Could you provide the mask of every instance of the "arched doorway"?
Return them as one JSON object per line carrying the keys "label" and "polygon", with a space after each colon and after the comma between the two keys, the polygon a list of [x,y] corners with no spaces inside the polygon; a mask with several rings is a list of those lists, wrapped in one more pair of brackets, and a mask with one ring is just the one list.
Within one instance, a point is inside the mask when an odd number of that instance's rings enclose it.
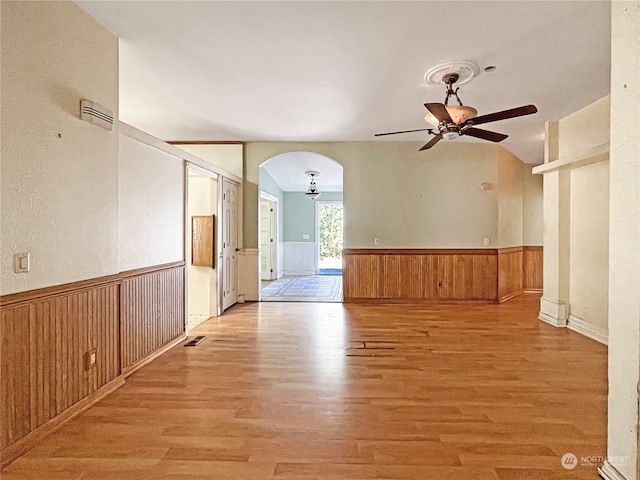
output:
{"label": "arched doorway", "polygon": [[[287,301],[342,302],[342,265],[341,258],[343,235],[342,231],[343,169],[341,164],[327,156],[307,151],[293,151],[276,155],[259,165],[258,226],[260,255],[261,301]],[[312,180],[316,184],[320,195],[307,195]]]}

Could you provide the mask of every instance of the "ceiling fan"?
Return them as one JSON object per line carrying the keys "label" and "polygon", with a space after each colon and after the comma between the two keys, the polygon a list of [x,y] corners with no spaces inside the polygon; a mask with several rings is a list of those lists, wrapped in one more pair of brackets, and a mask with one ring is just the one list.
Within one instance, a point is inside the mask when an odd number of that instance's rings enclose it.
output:
{"label": "ceiling fan", "polygon": [[[435,128],[409,130],[376,134],[373,136],[382,136],[422,131],[426,131],[435,136],[429,142],[422,147],[420,151],[431,148],[442,139],[453,140],[459,136],[466,135],[494,142],[500,142],[506,139],[508,135],[477,128],[473,126],[536,113],[538,109],[533,105],[529,105],[484,115],[478,117],[476,109],[463,105],[457,93],[460,88],[453,89],[453,86],[460,76],[456,73],[448,73],[443,76],[442,81],[447,87],[446,97],[443,103],[426,103],[425,106],[429,112],[425,117],[425,121],[433,124]],[[449,106],[448,102],[451,97],[455,97],[459,105]]]}

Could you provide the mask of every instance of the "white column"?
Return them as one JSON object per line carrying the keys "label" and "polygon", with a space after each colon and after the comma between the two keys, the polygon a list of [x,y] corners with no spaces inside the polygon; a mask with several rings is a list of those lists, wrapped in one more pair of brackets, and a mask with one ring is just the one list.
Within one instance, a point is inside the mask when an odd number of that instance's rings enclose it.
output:
{"label": "white column", "polygon": [[609,387],[608,410],[608,459],[600,472],[607,480],[639,480],[638,463],[638,442],[640,363],[640,144],[638,136],[640,127],[640,1],[612,1],[611,108],[609,284]]}
{"label": "white column", "polygon": [[[570,172],[562,169],[544,173],[543,188],[544,230],[543,245],[543,293],[540,303],[539,319],[557,327],[565,327],[569,313],[569,302],[570,216]],[[559,130],[557,122],[548,122],[545,126],[545,164],[558,159]]]}

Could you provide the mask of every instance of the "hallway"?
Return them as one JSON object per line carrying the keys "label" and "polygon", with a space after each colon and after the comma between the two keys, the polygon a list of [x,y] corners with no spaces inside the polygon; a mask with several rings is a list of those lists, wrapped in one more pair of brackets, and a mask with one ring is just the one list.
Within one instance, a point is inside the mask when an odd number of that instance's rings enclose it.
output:
{"label": "hallway", "polygon": [[191,334],[209,336],[200,346],[189,348],[178,346],[129,377],[124,386],[55,433],[7,468],[2,480],[25,479],[76,480],[241,479],[388,479],[507,480],[598,479],[595,467],[579,464],[573,471],[562,468],[560,460],[565,453],[591,457],[606,454],[607,347],[568,330],[554,328],[536,319],[539,295],[523,295],[503,305],[395,305],[280,303],[248,303],[232,307],[224,316],[206,321]]}
{"label": "hallway", "polygon": [[324,275],[316,275],[312,276],[284,276],[277,280],[261,282],[261,301],[266,302],[328,302],[341,303],[343,299],[342,282],[342,276]]}

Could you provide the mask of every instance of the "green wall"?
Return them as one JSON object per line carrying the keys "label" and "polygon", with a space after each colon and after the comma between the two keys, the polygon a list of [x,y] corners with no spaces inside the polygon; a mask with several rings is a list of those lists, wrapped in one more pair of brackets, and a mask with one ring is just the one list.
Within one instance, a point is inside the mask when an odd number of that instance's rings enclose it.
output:
{"label": "green wall", "polygon": [[[307,198],[303,192],[284,192],[284,220],[283,224],[284,230],[283,242],[315,242],[315,229],[316,201]],[[343,201],[343,196],[342,192],[323,192],[317,201]],[[309,234],[309,239],[303,239],[303,234]]]}

